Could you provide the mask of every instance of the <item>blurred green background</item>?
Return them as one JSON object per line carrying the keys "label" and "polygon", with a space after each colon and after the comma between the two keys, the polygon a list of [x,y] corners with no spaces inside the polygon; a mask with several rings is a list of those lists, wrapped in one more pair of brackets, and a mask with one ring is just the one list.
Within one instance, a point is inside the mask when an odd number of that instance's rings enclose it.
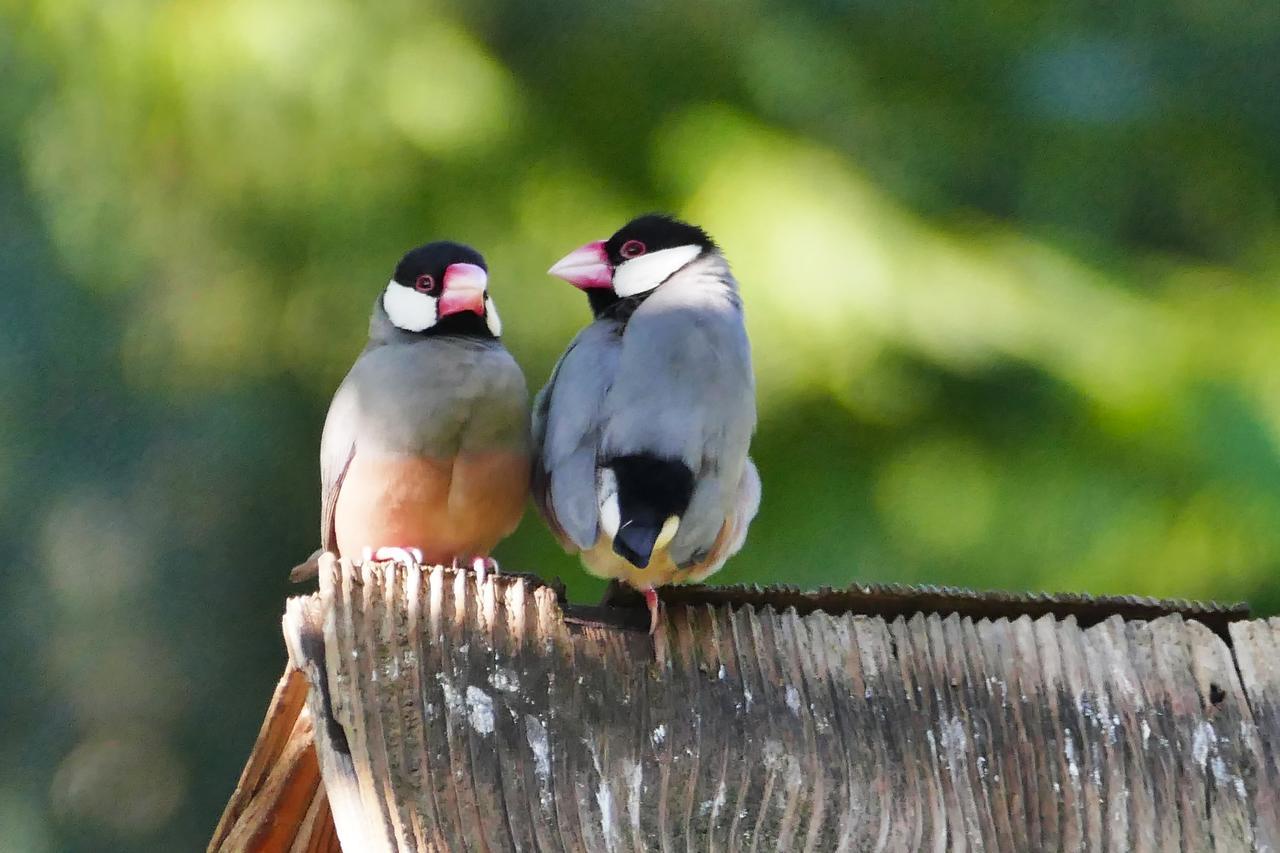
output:
{"label": "blurred green background", "polygon": [[[464,239],[486,252],[510,347],[536,389],[588,311],[581,295],[544,272],[560,254],[648,209],[674,210],[703,225],[723,244],[742,282],[755,349],[761,416],[755,447],[765,498],[746,548],[716,580],[837,585],[854,579],[1250,600],[1262,614],[1280,610],[1280,208],[1280,5],[1232,0],[1132,0],[1126,3],[721,2],[351,2],[347,0],[0,0],[0,583],[7,614],[0,622],[0,850],[201,850],[241,768],[284,658],[279,629],[288,568],[317,544],[317,445],[328,398],[362,344],[368,309],[404,249],[433,238]],[[497,554],[508,568],[563,576],[580,599],[599,594],[532,515]]]}

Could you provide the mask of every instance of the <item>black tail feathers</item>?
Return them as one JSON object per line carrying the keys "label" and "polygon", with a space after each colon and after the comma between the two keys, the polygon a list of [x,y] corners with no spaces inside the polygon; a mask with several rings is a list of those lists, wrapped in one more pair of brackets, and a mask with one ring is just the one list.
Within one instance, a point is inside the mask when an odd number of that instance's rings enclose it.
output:
{"label": "black tail feathers", "polygon": [[606,464],[614,473],[618,486],[619,528],[613,542],[614,551],[638,568],[647,568],[654,548],[665,521],[672,516],[681,517],[688,507],[693,492],[693,472],[681,461],[639,454],[616,457]]}
{"label": "black tail feathers", "polygon": [[632,523],[624,522],[613,539],[613,548],[616,553],[638,568],[646,568],[651,560],[653,548],[660,533],[661,525]]}

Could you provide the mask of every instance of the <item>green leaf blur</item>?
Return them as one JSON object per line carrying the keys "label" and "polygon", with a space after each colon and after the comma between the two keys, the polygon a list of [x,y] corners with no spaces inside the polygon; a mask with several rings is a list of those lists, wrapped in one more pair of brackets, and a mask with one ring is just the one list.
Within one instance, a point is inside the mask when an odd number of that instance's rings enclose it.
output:
{"label": "green leaf blur", "polygon": [[[588,311],[578,292],[544,274],[559,255],[649,209],[673,210],[705,226],[723,245],[744,287],[762,411],[755,447],[765,498],[746,548],[715,580],[812,586],[857,580],[1241,599],[1265,614],[1280,611],[1280,6],[1219,0],[1082,5],[853,2],[351,2],[347,0],[0,0],[0,538],[7,617],[1,621],[0,845],[7,851],[195,850],[204,845],[241,768],[284,658],[279,629],[288,569],[317,544],[317,445],[328,397],[362,344],[369,306],[404,249],[433,238],[463,239],[486,252],[510,347],[536,389]],[[506,567],[562,576],[579,599],[600,592],[531,515],[496,555]]]}

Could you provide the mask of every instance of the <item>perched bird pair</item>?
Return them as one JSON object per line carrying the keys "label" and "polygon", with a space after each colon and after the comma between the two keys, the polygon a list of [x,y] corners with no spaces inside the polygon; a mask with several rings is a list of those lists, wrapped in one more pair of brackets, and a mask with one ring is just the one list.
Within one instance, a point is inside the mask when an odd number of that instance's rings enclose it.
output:
{"label": "perched bird pair", "polygon": [[470,562],[480,573],[492,566],[491,549],[518,525],[529,489],[556,538],[598,576],[619,579],[645,594],[653,630],[658,620],[657,586],[706,578],[740,548],[759,503],[761,483],[747,453],[756,418],[750,354],[737,285],[719,248],[700,227],[653,214],[634,219],[607,240],[590,243],[566,256],[549,271],[585,290],[595,319],[575,337],[534,402],[531,425],[523,373],[500,342],[501,323],[487,286],[487,265],[477,251],[459,244],[439,241],[408,252],[374,305],[368,344],[333,397],[321,444],[322,549],[294,573],[306,577],[323,551],[410,564]]}

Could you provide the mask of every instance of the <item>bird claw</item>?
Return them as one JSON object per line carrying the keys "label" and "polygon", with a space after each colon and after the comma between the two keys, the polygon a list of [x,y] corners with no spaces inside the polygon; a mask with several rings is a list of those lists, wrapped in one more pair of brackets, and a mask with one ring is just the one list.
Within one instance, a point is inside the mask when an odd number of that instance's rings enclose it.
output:
{"label": "bird claw", "polygon": [[374,548],[367,546],[362,551],[363,561],[390,561],[402,566],[407,571],[416,571],[421,570],[423,556],[421,550],[413,547],[405,548],[389,546]]}
{"label": "bird claw", "polygon": [[485,581],[489,572],[491,572],[496,576],[500,573],[497,561],[490,557],[475,557],[472,562],[472,569],[476,576],[478,584],[483,584]]}
{"label": "bird claw", "polygon": [[653,588],[643,589],[643,596],[650,613],[650,622],[649,635],[654,637],[661,620],[660,601],[657,593]]}

